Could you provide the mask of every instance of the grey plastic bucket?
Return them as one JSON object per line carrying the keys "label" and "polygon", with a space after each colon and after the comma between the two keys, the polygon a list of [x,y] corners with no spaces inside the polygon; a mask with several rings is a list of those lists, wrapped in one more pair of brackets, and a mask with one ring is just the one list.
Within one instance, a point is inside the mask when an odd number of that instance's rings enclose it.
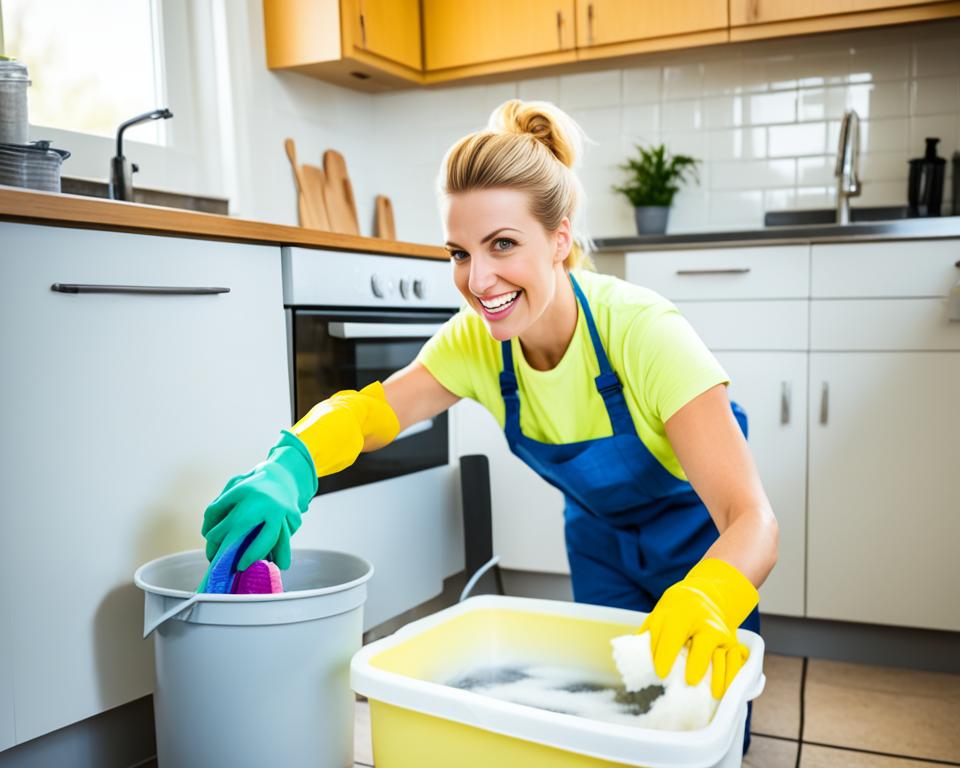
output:
{"label": "grey plastic bucket", "polygon": [[362,608],[373,566],[363,558],[342,552],[294,549],[291,568],[283,573],[284,593],[272,595],[193,595],[208,563],[200,550],[166,556],[143,565],[135,572],[135,584],[145,592],[145,636],[154,631],[156,680],[154,701],[159,765],[168,768],[257,767],[280,765],[287,767],[344,768],[353,765],[354,696],[349,685],[349,664],[362,642]]}

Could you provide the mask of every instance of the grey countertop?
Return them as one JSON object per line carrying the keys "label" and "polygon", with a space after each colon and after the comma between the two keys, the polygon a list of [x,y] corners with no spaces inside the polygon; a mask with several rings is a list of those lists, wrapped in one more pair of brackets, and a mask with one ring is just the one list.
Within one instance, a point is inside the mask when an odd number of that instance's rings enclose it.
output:
{"label": "grey countertop", "polygon": [[904,219],[881,222],[865,222],[842,225],[833,224],[768,227],[763,229],[738,231],[698,232],[665,235],[599,238],[594,241],[599,252],[617,252],[718,247],[728,247],[732,245],[765,245],[910,239],[960,237],[960,216]]}

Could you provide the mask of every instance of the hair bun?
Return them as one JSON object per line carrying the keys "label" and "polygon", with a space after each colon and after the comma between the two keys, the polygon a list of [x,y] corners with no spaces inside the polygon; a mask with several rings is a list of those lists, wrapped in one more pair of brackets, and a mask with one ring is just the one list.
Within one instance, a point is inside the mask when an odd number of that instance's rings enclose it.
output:
{"label": "hair bun", "polygon": [[580,156],[582,144],[581,129],[569,116],[552,103],[540,101],[531,101],[525,102],[519,99],[511,99],[495,109],[490,118],[489,125],[491,129],[505,132],[531,135],[548,149],[561,163],[570,168],[574,167]]}

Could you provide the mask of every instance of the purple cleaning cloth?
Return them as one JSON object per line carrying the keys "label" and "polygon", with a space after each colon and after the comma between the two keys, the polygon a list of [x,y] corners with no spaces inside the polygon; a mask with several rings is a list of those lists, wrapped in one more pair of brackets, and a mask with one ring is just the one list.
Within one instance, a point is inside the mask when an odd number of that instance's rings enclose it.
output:
{"label": "purple cleaning cloth", "polygon": [[275,563],[264,560],[257,560],[246,569],[236,574],[231,590],[231,594],[263,594],[282,593],[283,589],[280,570]]}

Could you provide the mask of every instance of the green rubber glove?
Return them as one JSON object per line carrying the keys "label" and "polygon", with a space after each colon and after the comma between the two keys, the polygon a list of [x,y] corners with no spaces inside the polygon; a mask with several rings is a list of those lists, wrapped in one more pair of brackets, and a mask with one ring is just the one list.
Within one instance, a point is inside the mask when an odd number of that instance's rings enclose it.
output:
{"label": "green rubber glove", "polygon": [[289,431],[283,430],[280,440],[270,450],[266,459],[248,472],[231,479],[218,496],[205,510],[201,533],[206,537],[206,557],[211,561],[221,547],[230,546],[243,538],[253,528],[263,522],[263,529],[246,550],[238,565],[238,570],[244,570],[257,560],[270,558],[280,569],[290,568],[290,537],[301,526],[301,517],[317,491],[318,479],[311,456],[305,444]]}

